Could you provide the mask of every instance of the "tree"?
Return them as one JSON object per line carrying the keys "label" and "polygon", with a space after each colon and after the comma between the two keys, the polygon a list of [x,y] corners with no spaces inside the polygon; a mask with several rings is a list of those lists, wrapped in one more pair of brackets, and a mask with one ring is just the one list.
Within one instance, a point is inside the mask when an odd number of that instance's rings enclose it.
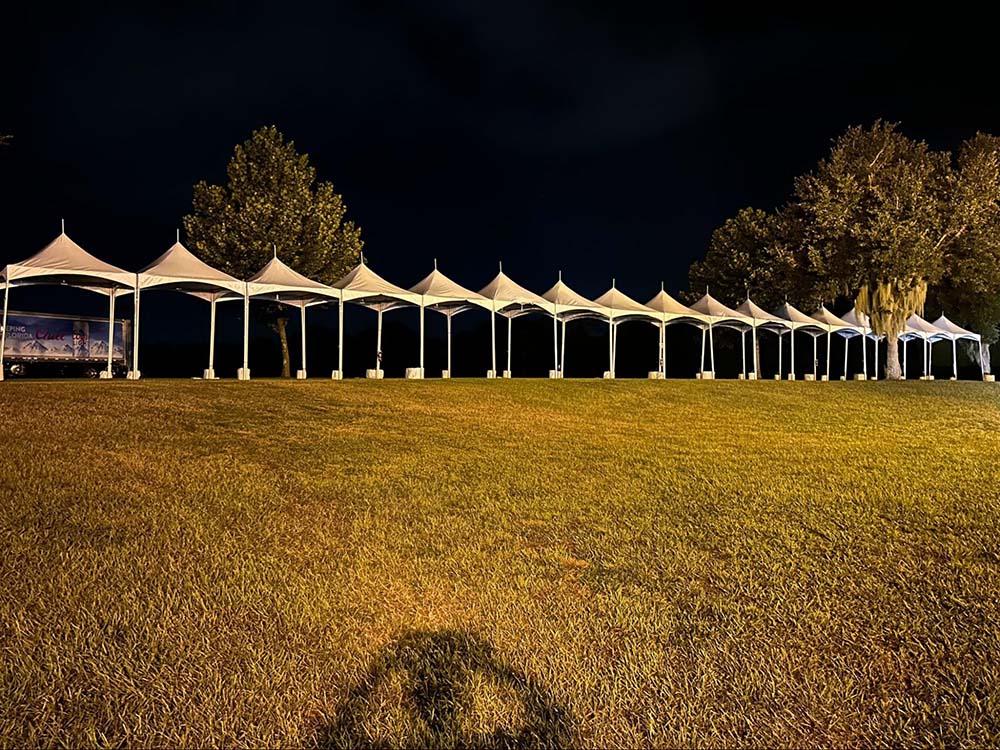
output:
{"label": "tree", "polygon": [[[272,256],[273,246],[280,252],[282,261],[301,273],[323,283],[331,283],[339,279],[352,265],[362,249],[361,229],[353,221],[345,220],[347,207],[330,182],[316,182],[316,174],[306,154],[300,154],[292,141],[287,141],[274,125],[255,130],[248,141],[236,147],[227,168],[228,185],[220,186],[201,181],[194,186],[192,213],[182,220],[192,251],[206,262],[238,278],[247,278],[260,269]],[[263,310],[271,326],[280,336],[282,355],[282,377],[290,377],[290,361],[286,329],[288,317],[285,307],[270,305]]]}
{"label": "tree", "polygon": [[714,295],[728,301],[742,300],[748,293],[762,306],[774,308],[787,298],[795,304],[814,297],[812,279],[806,266],[807,260],[799,250],[798,236],[800,231],[794,211],[789,209],[773,213],[753,208],[744,208],[713,232],[705,259],[692,264],[689,270],[689,280],[693,296],[700,296],[705,287],[710,287]]}
{"label": "tree", "polygon": [[[1000,338],[1000,237],[1000,138],[980,133],[962,144],[957,159],[957,171],[952,201],[957,221],[968,229],[952,243],[945,259],[945,272],[940,282],[931,291],[933,302],[958,324],[980,332],[985,345],[982,351],[985,370],[990,370],[988,345]],[[979,347],[974,347],[969,351],[976,360],[980,357]]]}
{"label": "tree", "polygon": [[901,378],[897,336],[905,328],[905,321],[923,306],[929,284],[939,282],[945,271],[946,250],[964,231],[961,212],[954,211],[950,201],[955,181],[948,154],[932,152],[925,143],[911,140],[896,130],[896,125],[878,121],[869,129],[853,127],[835,141],[829,158],[820,162],[816,170],[795,180],[795,200],[805,222],[804,248],[825,298],[844,293],[855,297],[857,308],[869,316],[875,333],[886,335],[887,378]]}

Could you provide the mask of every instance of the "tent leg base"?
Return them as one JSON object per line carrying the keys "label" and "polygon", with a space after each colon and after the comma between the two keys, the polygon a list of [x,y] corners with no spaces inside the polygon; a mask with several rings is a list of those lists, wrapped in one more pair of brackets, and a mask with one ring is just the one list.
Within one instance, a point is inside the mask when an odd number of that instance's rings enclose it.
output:
{"label": "tent leg base", "polygon": [[493,370],[488,370],[486,374],[486,378],[489,379],[495,379],[496,377],[496,372]]}
{"label": "tent leg base", "polygon": [[822,375],[821,378],[821,382],[828,382],[830,378],[829,377],[828,375]]}
{"label": "tent leg base", "polygon": [[502,378],[505,379],[511,379],[512,377],[512,371],[510,370],[504,370],[502,374]]}
{"label": "tent leg base", "polygon": [[305,370],[297,370],[296,373],[296,379],[300,380],[304,380],[307,379],[307,371]]}
{"label": "tent leg base", "polygon": [[448,370],[442,370],[441,374],[441,378],[444,379],[449,379],[451,378],[450,371]]}
{"label": "tent leg base", "polygon": [[603,375],[603,379],[609,380],[614,379],[615,379],[615,376],[613,372],[609,371],[604,371]]}
{"label": "tent leg base", "polygon": [[843,381],[847,381],[848,379],[846,375],[843,375],[839,377],[839,380]]}
{"label": "tent leg base", "polygon": [[647,375],[648,379],[657,380],[664,380],[663,373],[658,371],[649,371]]}
{"label": "tent leg base", "polygon": [[988,374],[983,374],[983,381],[986,382],[995,382],[995,375],[987,373]]}
{"label": "tent leg base", "polygon": [[864,374],[857,374],[853,377],[855,381],[863,381],[867,380],[867,376]]}
{"label": "tent leg base", "polygon": [[331,374],[331,379],[334,380],[341,380],[343,379],[342,374],[342,372],[338,370],[333,370]]}
{"label": "tent leg base", "polygon": [[816,376],[812,374],[805,374],[804,376],[804,380],[807,381],[814,381],[816,380]]}
{"label": "tent leg base", "polygon": [[562,378],[562,374],[557,370],[549,370],[548,375],[549,379],[558,379]]}
{"label": "tent leg base", "polygon": [[709,380],[715,380],[715,375],[714,371],[703,371],[696,374],[696,379]]}
{"label": "tent leg base", "polygon": [[249,368],[239,368],[237,372],[237,379],[243,381],[250,381],[250,372]]}
{"label": "tent leg base", "polygon": [[789,374],[786,379],[789,381],[794,381],[796,380],[796,376],[793,372],[793,374]]}
{"label": "tent leg base", "polygon": [[113,374],[106,370],[102,370],[99,374],[99,379],[103,380],[106,379],[113,379]]}
{"label": "tent leg base", "polygon": [[213,380],[217,379],[214,369],[205,369],[203,372],[203,380]]}
{"label": "tent leg base", "polygon": [[933,375],[926,375],[920,377],[920,380],[931,381],[935,379]]}
{"label": "tent leg base", "polygon": [[366,369],[366,379],[384,379],[384,371],[380,369]]}
{"label": "tent leg base", "polygon": [[756,373],[750,372],[752,373],[748,373],[747,378],[749,380],[757,380],[758,378]]}
{"label": "tent leg base", "polygon": [[126,378],[129,380],[139,380],[141,377],[141,372],[133,370],[127,373]]}
{"label": "tent leg base", "polygon": [[405,373],[405,379],[423,379],[424,375],[423,368],[417,367],[412,367],[410,368],[406,368]]}

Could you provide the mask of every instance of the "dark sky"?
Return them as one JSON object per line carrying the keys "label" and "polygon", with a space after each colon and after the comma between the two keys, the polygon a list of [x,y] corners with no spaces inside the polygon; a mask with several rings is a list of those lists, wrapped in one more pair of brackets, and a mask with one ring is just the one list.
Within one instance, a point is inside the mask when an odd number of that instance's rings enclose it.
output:
{"label": "dark sky", "polygon": [[92,253],[133,270],[167,248],[199,178],[221,181],[233,146],[258,126],[275,123],[344,194],[352,217],[362,225],[373,268],[407,287],[429,271],[433,257],[457,281],[477,289],[493,275],[499,258],[513,277],[541,292],[554,281],[558,268],[579,292],[596,297],[617,277],[620,288],[645,301],[663,280],[672,291],[685,286],[687,265],[703,253],[712,229],[743,205],[775,206],[788,194],[793,176],[810,168],[844,127],[881,117],[902,122],[905,132],[950,149],[978,130],[1000,132],[992,28],[958,11],[923,20],[912,10],[877,18],[840,6],[826,18],[743,16],[715,9],[703,14],[617,3],[551,5],[535,0],[488,4],[457,1],[408,3],[242,4],[181,3],[166,11],[91,3],[63,8],[47,3],[5,19],[1,131],[14,133],[13,145],[0,150],[4,227],[0,263],[27,257],[52,239],[63,216],[70,234]]}

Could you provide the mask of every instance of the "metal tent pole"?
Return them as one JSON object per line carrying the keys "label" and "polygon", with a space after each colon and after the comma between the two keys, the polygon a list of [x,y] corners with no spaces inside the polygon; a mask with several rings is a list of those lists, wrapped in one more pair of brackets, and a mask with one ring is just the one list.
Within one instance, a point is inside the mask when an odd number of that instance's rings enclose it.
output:
{"label": "metal tent pole", "polygon": [[741,331],[741,343],[742,365],[742,370],[743,378],[746,379],[747,372],[746,367],[746,345],[745,336],[746,330]]}
{"label": "metal tent pole", "polygon": [[953,378],[957,381],[957,341],[953,336],[952,340],[953,348]]}
{"label": "metal tent pole", "polygon": [[446,364],[449,378],[451,377],[452,373],[452,315],[450,311],[446,314],[447,324],[447,360]]}
{"label": "metal tent pole", "polygon": [[879,370],[879,356],[878,352],[879,346],[878,347],[879,341],[877,334],[874,341],[874,357],[873,366],[874,370],[873,377],[874,380],[878,380]]}
{"label": "metal tent pole", "polygon": [[850,338],[845,336],[844,339],[845,344],[844,349],[844,359],[843,374],[845,381],[848,376],[848,365],[849,343]]}
{"label": "metal tent pole", "polygon": [[512,377],[512,316],[508,316],[507,347],[507,371]]}
{"label": "metal tent pole", "polygon": [[302,351],[302,377],[304,380],[307,376],[307,367],[306,362],[307,358],[306,339],[306,306],[304,300],[301,305],[301,329]]}
{"label": "metal tent pole", "polygon": [[929,375],[928,354],[928,343],[926,339],[923,339],[924,371],[924,375],[925,377]]}
{"label": "metal tent pole", "polygon": [[562,331],[560,360],[559,371],[559,377],[564,377],[565,367],[566,336],[566,319],[564,318],[561,322]]}
{"label": "metal tent pole", "polygon": [[492,303],[491,312],[491,369],[492,377],[496,377],[496,341],[495,320],[496,312],[494,299]]}
{"label": "metal tent pole", "polygon": [[249,328],[249,299],[248,286],[245,281],[244,298],[244,315],[243,348],[243,365],[241,379],[249,380],[250,376],[248,364],[248,350]]}
{"label": "metal tent pole", "polygon": [[419,324],[420,334],[419,364],[420,378],[424,377],[425,325],[425,315],[424,296],[421,295]]}
{"label": "metal tent pole", "polygon": [[710,321],[709,330],[710,356],[711,371],[712,373],[713,380],[715,376],[714,348],[714,344],[713,325]]}
{"label": "metal tent pole", "polygon": [[866,331],[862,333],[863,365],[863,373],[866,379],[868,374],[867,357],[867,333]]}
{"label": "metal tent pole", "polygon": [[814,335],[813,337],[814,349],[814,353],[813,372],[814,380],[818,378],[818,337]]}
{"label": "metal tent pole", "polygon": [[756,330],[758,326],[753,326],[752,331],[753,362],[753,370],[755,375],[755,379],[760,379],[760,375],[758,351]]}
{"label": "metal tent pole", "polygon": [[790,369],[789,379],[794,381],[795,373],[795,340],[794,335],[795,331],[793,327],[790,332],[791,344]]}
{"label": "metal tent pole", "polygon": [[[343,295],[341,295],[338,301],[338,366],[337,373],[335,377],[339,379],[343,379],[344,327],[344,312],[345,308]],[[378,331],[381,335],[381,326]]]}
{"label": "metal tent pole", "polygon": [[108,345],[108,354],[106,376],[109,379],[113,377],[113,372],[112,368],[113,360],[114,330],[114,322],[115,302],[117,289],[112,288],[109,298],[109,322]]}
{"label": "metal tent pole", "polygon": [[6,340],[6,336],[9,296],[10,281],[7,276],[9,267],[5,267],[4,278],[4,301],[2,323],[2,328],[0,328],[0,381],[4,379],[3,362],[3,358]]}
{"label": "metal tent pole", "polygon": [[903,352],[903,367],[902,372],[904,381],[907,377],[908,351],[907,340],[901,338],[900,343],[902,344]]}
{"label": "metal tent pole", "polygon": [[609,356],[608,369],[609,375],[613,377],[613,340],[614,338],[613,321],[609,315],[609,347],[608,352]]}
{"label": "metal tent pole", "polygon": [[783,377],[783,333],[778,333],[779,353],[778,374],[778,378],[780,381]]}
{"label": "metal tent pole", "polygon": [[612,366],[612,378],[614,378],[616,374],[617,348],[617,342],[618,324],[616,323],[614,327],[613,347]]}
{"label": "metal tent pole", "polygon": [[[985,361],[984,357],[985,357],[984,349],[982,340],[980,339],[979,343],[980,353],[981,374],[985,380],[986,372]],[[5,315],[6,313],[6,301],[5,303]]]}
{"label": "metal tent pole", "polygon": [[830,359],[831,355],[831,332],[829,329],[827,332],[827,341],[826,364],[826,377],[829,382],[831,371]]}
{"label": "metal tent pole", "polygon": [[659,370],[663,378],[665,378],[666,365],[665,358],[665,321],[662,321],[660,328],[659,357]]}
{"label": "metal tent pole", "polygon": [[554,302],[553,309],[553,335],[554,357],[554,373],[556,378],[560,377],[559,360],[558,329],[558,318],[556,312],[556,306]]}
{"label": "metal tent pole", "polygon": [[138,379],[140,375],[138,363],[139,337],[140,315],[140,297],[139,274],[136,274],[136,284],[134,294],[133,328],[132,333],[132,371],[131,378]]}
{"label": "metal tent pole", "polygon": [[704,373],[705,356],[706,334],[706,327],[703,327],[702,330],[701,353],[699,367],[699,373],[703,375]]}
{"label": "metal tent pole", "polygon": [[207,376],[214,377],[214,356],[216,328],[216,298],[214,295],[210,301],[210,333],[208,371]]}
{"label": "metal tent pole", "polygon": [[383,310],[381,306],[377,310],[377,340],[376,344],[377,348],[376,357],[376,372],[380,372],[382,358],[381,353],[383,318]]}

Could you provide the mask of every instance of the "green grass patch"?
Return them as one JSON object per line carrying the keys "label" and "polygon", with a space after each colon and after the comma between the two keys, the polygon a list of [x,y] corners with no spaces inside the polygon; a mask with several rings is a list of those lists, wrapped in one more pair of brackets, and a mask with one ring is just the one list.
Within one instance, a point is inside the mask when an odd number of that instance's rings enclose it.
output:
{"label": "green grass patch", "polygon": [[1000,525],[1000,389],[983,383],[471,381],[369,382],[4,382],[0,388],[0,746],[611,746],[994,745],[1000,742]]}

